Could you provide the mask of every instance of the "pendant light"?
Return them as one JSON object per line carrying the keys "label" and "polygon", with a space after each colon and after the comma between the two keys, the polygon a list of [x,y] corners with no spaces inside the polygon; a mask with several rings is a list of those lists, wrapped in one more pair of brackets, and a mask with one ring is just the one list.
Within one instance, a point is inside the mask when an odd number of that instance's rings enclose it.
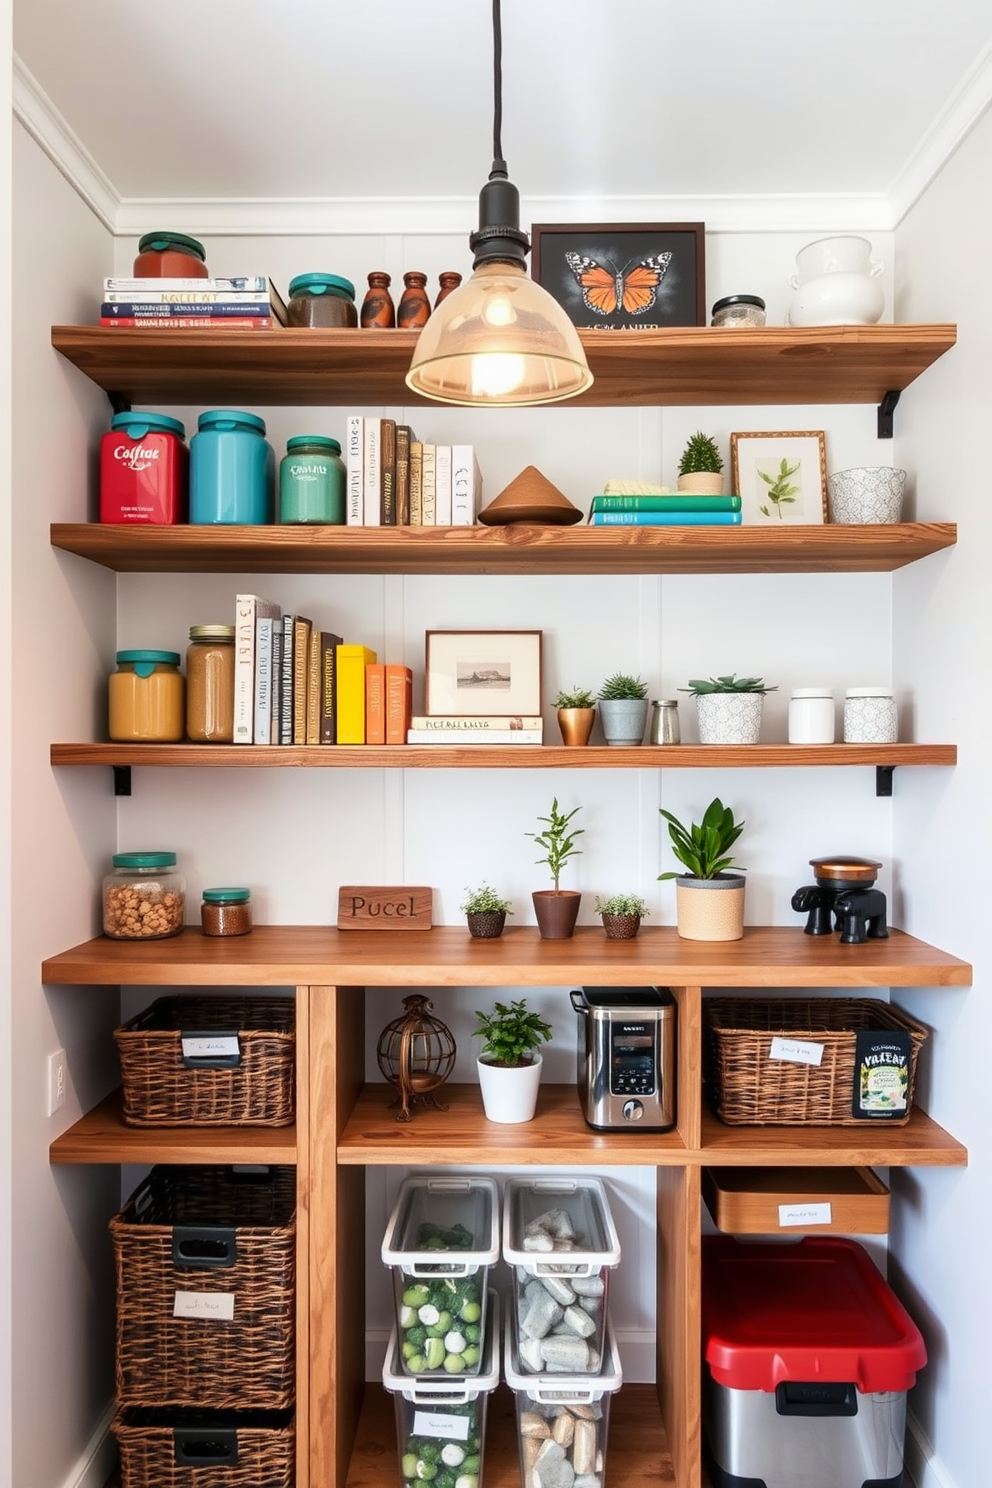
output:
{"label": "pendant light", "polygon": [[473,276],[441,301],[420,334],[405,384],[412,390],[435,401],[463,405],[525,406],[562,401],[585,391],[593,381],[577,331],[562,308],[551,295],[527,275],[525,264],[530,241],[519,225],[519,193],[508,177],[501,144],[502,89],[500,0],[493,0],[494,84],[494,156],[491,174],[479,197],[479,227],[468,239],[474,253]]}

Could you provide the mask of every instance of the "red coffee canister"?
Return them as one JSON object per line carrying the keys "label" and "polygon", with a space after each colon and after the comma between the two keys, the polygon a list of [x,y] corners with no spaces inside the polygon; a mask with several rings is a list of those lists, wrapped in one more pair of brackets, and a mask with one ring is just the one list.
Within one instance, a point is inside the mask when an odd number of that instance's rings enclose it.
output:
{"label": "red coffee canister", "polygon": [[134,524],[172,525],[187,522],[189,453],[182,422],[166,415],[143,412],[122,412],[113,417],[110,430],[102,436],[100,456],[100,522],[110,524]]}

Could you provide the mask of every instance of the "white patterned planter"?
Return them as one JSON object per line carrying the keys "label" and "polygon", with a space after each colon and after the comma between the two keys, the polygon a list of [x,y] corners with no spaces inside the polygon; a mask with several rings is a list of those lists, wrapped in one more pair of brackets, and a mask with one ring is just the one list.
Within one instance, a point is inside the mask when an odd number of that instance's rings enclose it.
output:
{"label": "white patterned planter", "polygon": [[760,728],[764,693],[709,693],[696,695],[697,720],[700,742],[704,744],[755,744],[759,742]]}
{"label": "white patterned planter", "polygon": [[873,467],[856,467],[831,474],[828,478],[828,505],[830,522],[840,524],[883,524],[899,522],[901,515],[906,471],[888,466]]}

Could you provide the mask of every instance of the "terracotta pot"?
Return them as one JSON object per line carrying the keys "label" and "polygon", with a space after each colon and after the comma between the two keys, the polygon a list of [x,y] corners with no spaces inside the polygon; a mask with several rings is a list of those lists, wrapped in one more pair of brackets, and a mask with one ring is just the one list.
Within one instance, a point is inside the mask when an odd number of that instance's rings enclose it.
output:
{"label": "terracotta pot", "polygon": [[557,717],[563,741],[566,746],[584,746],[588,744],[595,720],[595,708],[562,708],[557,710]]}
{"label": "terracotta pot", "polygon": [[467,914],[467,923],[470,935],[474,938],[497,938],[502,935],[505,925],[506,913],[502,911],[491,911],[489,912],[477,912]]}
{"label": "terracotta pot", "polygon": [[519,1124],[531,1120],[535,1113],[541,1076],[542,1056],[535,1051],[529,1064],[513,1067],[498,1066],[477,1058],[477,1068],[485,1113],[487,1120],[504,1124]]}
{"label": "terracotta pot", "polygon": [[574,931],[582,894],[577,891],[562,890],[557,893],[549,890],[531,892],[541,938],[546,939],[561,939],[570,938]]}
{"label": "terracotta pot", "polygon": [[641,919],[640,915],[624,915],[603,913],[601,917],[606,937],[611,939],[622,940],[635,938],[639,931]]}
{"label": "terracotta pot", "polygon": [[745,889],[745,880],[740,874],[722,873],[711,879],[702,879],[689,875],[676,878],[677,932],[681,938],[700,941],[728,941],[742,938]]}

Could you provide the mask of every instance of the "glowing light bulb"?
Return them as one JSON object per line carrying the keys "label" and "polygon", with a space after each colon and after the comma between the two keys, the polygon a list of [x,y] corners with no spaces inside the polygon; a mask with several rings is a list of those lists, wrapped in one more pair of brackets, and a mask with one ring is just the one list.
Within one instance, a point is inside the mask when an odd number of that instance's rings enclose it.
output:
{"label": "glowing light bulb", "polygon": [[472,356],[471,384],[473,397],[502,398],[519,388],[524,380],[526,372],[525,357],[510,353],[488,353]]}
{"label": "glowing light bulb", "polygon": [[516,313],[509,294],[504,291],[488,295],[482,308],[482,318],[486,324],[495,327],[505,327],[514,323],[517,318]]}

